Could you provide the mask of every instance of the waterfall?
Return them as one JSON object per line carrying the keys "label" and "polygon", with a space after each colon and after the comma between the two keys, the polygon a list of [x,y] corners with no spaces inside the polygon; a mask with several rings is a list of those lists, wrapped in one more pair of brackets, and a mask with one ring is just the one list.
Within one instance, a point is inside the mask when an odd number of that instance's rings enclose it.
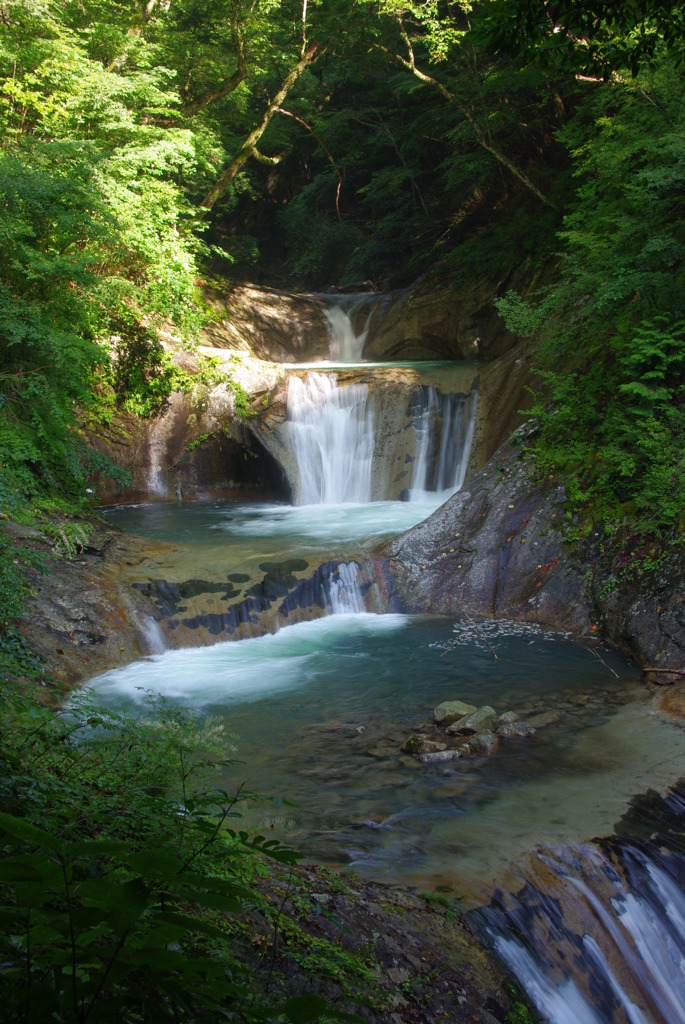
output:
{"label": "waterfall", "polygon": [[647,836],[667,827],[652,843],[614,840],[604,844],[537,852],[524,874],[525,886],[515,895],[499,893],[490,906],[473,914],[477,927],[516,976],[545,1021],[554,1024],[676,1024],[685,1023],[685,860],[682,837],[685,796],[680,786],[664,800],[649,793],[653,821]]}
{"label": "waterfall", "polygon": [[334,374],[309,373],[306,378],[290,377],[287,404],[287,431],[297,465],[298,480],[294,490],[297,505],[322,504],[364,503],[371,501],[371,474],[374,445],[374,411],[366,383],[339,387]]}
{"label": "waterfall", "polygon": [[140,627],[150,654],[154,655],[164,653],[167,649],[167,647],[163,633],[157,621],[151,616],[145,616]]}
{"label": "waterfall", "polygon": [[467,470],[474,428],[477,397],[475,393],[468,395],[439,393],[434,386],[417,388],[411,401],[416,433],[416,450],[410,500],[418,500],[427,492],[443,492],[454,493],[463,486]]}
{"label": "waterfall", "polygon": [[323,587],[325,603],[333,615],[339,614],[362,613],[366,612],[358,566],[355,562],[349,563],[339,563],[329,575]]}
{"label": "waterfall", "polygon": [[[362,352],[368,333],[368,329],[373,308],[373,300],[377,297],[370,293],[363,293],[346,297],[338,296],[334,305],[327,305],[324,311],[329,323],[331,336],[329,351],[331,362],[354,363],[362,361]],[[363,324],[359,331],[360,320]]]}
{"label": "waterfall", "polygon": [[[338,384],[336,374],[311,372],[304,377],[291,376],[289,381],[285,430],[286,442],[293,455],[293,487],[296,505],[365,503],[399,497],[425,503],[427,496],[436,495],[444,500],[462,487],[467,470],[474,427],[477,398],[475,393],[442,393],[432,386],[419,386],[413,391],[409,407],[395,402],[380,386],[377,418],[373,398],[366,383]],[[406,465],[410,468],[398,474],[397,469]]]}

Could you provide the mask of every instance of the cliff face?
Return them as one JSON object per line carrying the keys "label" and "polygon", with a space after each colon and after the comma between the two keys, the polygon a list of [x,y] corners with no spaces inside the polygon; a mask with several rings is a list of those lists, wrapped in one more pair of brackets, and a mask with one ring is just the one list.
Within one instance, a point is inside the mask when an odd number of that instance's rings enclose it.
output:
{"label": "cliff face", "polygon": [[512,288],[525,297],[542,284],[541,274],[525,262],[501,277],[483,275],[463,276],[455,281],[454,275],[437,269],[405,290],[387,294],[375,307],[370,322],[364,356],[368,359],[476,359],[483,362],[489,362],[503,355],[516,345],[516,337],[506,328],[493,303],[494,298]]}
{"label": "cliff face", "polygon": [[502,446],[493,458],[432,516],[384,548],[381,553],[387,567],[387,593],[390,606],[413,612],[454,614],[459,611],[478,616],[497,616],[534,621],[583,633],[593,624],[581,567],[568,563],[556,524],[563,516],[564,489],[534,482],[532,463],[520,454],[523,431]]}
{"label": "cliff face", "polygon": [[600,529],[575,549],[564,543],[560,527],[564,516],[565,490],[552,480],[537,482],[532,461],[521,451],[530,427],[524,426],[499,448],[494,457],[465,483],[465,487],[422,523],[380,550],[377,564],[389,607],[407,612],[509,617],[606,637],[644,667],[673,670],[652,674],[655,682],[670,682],[685,665],[685,601],[681,590],[685,567],[676,553],[658,568],[637,580],[625,572],[625,555],[604,544]]}
{"label": "cliff face", "polygon": [[208,289],[207,300],[215,315],[213,322],[204,332],[204,343],[211,347],[245,353],[266,361],[281,362],[296,362],[328,358],[328,330],[323,304],[315,296],[301,295],[247,285]]}

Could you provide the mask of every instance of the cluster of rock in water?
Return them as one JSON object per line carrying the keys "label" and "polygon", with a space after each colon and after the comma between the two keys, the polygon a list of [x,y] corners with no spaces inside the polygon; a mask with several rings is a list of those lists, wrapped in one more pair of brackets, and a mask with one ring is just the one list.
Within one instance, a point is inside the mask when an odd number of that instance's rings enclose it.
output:
{"label": "cluster of rock in water", "polygon": [[433,724],[410,736],[401,746],[401,750],[422,763],[429,764],[450,761],[469,754],[492,755],[498,750],[500,738],[531,736],[536,730],[532,725],[519,719],[514,711],[506,711],[499,714],[489,705],[477,707],[458,700],[441,702],[433,711]]}

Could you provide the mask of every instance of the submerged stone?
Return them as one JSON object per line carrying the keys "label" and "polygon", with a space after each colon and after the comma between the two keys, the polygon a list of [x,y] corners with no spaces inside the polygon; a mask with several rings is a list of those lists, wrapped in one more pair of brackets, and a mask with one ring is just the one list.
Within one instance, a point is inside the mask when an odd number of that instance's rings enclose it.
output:
{"label": "submerged stone", "polygon": [[498,727],[497,731],[499,736],[504,737],[523,737],[535,734],[536,730],[531,724],[522,721],[518,722],[501,723]]}
{"label": "submerged stone", "polygon": [[551,724],[554,724],[562,718],[563,712],[559,710],[553,710],[551,711],[543,712],[530,719],[530,725],[534,728],[542,728]]}
{"label": "submerged stone", "polygon": [[450,761],[462,757],[463,749],[444,749],[435,751],[427,751],[417,755],[417,759],[423,764],[437,763]]}
{"label": "submerged stone", "polygon": [[500,724],[508,724],[513,723],[518,721],[518,715],[513,711],[506,711],[500,715],[498,720]]}
{"label": "submerged stone", "polygon": [[438,741],[431,740],[427,736],[420,734],[414,734],[407,739],[401,746],[401,750],[414,756],[422,754],[444,751],[446,748],[446,744]]}
{"label": "submerged stone", "polygon": [[433,715],[434,720],[437,724],[447,726],[476,711],[477,707],[459,700],[448,700],[442,702],[434,708]]}

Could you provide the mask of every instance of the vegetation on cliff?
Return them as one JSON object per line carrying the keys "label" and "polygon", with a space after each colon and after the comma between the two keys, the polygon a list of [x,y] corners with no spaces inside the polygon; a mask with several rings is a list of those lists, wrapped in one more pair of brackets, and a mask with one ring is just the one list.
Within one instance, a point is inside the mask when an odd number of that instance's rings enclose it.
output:
{"label": "vegetation on cliff", "polygon": [[[557,266],[555,282],[539,297],[501,296],[501,310],[517,334],[535,337],[538,369],[536,458],[540,472],[562,479],[569,495],[567,536],[579,536],[602,521],[619,540],[631,538],[644,564],[653,565],[682,530],[685,343],[683,56],[685,9],[677,0],[549,4],[544,0],[115,0],[5,0],[0,18],[0,514],[51,534],[56,554],[73,555],[88,539],[78,515],[89,508],[98,474],[120,472],[84,440],[122,404],[144,415],[157,408],[184,377],[160,344],[161,329],[192,345],[210,314],[202,300],[202,277],[231,273],[293,287],[402,286],[432,267],[463,281],[476,274],[501,281],[520,264]],[[152,734],[134,754],[119,731],[112,747],[77,743],[73,724],[12,706],[3,729],[3,790],[11,795],[3,825],[3,878],[13,894],[2,910],[12,943],[2,958],[12,992],[30,994],[35,1011],[18,1002],[15,1019],[109,1019],[131,1012],[124,984],[138,984],[140,970],[158,997],[143,1019],[195,1019],[243,999],[245,979],[216,933],[222,899],[242,904],[254,899],[239,837],[202,846],[217,821],[157,777],[169,758]],[[39,677],[41,669],[15,627],[29,597],[21,566],[38,556],[0,533],[0,676]],[[178,982],[185,928],[199,940],[192,951],[196,1003]],[[103,753],[132,770],[104,787],[99,756]],[[134,829],[155,843],[130,846],[129,795],[137,816]],[[218,850],[239,867],[227,876],[212,859]],[[168,976],[152,963],[151,950],[167,955]],[[244,1018],[255,1019],[264,1011],[248,1000]],[[116,973],[131,949],[140,963]],[[310,1020],[320,1005],[290,1008]],[[77,951],[72,927],[77,919],[85,939]],[[113,1001],[96,1016],[111,983]],[[65,953],[48,965],[47,949]],[[206,874],[187,878],[191,863]]]}
{"label": "vegetation on cliff", "polygon": [[681,522],[685,499],[685,409],[683,391],[685,376],[685,233],[682,213],[685,199],[682,75],[667,59],[656,69],[642,72],[637,78],[590,94],[560,134],[574,158],[575,188],[558,238],[563,245],[557,279],[536,301],[525,303],[512,293],[500,300],[499,308],[514,330],[536,338],[540,386],[534,413],[541,428],[534,448],[540,472],[562,477],[569,497],[569,514],[580,529],[601,523],[614,528],[619,522],[652,536],[667,534]]}
{"label": "vegetation on cliff", "polygon": [[682,406],[677,391],[682,368],[682,33],[683,5],[640,2],[548,5],[540,0],[449,2],[401,0],[259,0],[63,3],[46,0],[8,0],[0,28],[0,185],[2,192],[0,447],[3,514],[10,515],[55,493],[80,507],[93,473],[117,472],[83,442],[82,428],[108,420],[118,402],[149,412],[178,384],[177,372],[158,341],[162,326],[190,345],[208,316],[198,286],[202,274],[230,271],[297,286],[405,283],[437,263],[453,278],[482,274],[500,282],[516,266],[560,260],[559,281],[532,317],[547,339],[540,347],[543,462],[569,477],[572,502],[589,486],[612,517],[628,501],[647,529],[672,526],[682,505]]}

